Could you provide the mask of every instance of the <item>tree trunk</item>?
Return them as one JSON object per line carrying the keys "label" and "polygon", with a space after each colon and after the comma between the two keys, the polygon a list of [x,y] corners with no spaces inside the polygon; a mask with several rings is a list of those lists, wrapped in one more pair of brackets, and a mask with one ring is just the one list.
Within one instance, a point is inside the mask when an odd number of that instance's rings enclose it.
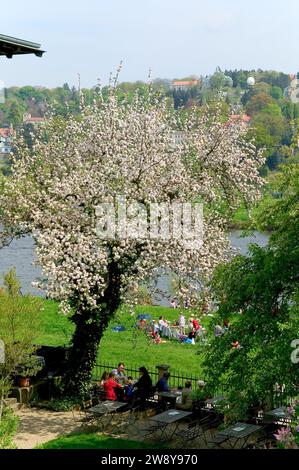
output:
{"label": "tree trunk", "polygon": [[93,369],[96,363],[99,344],[105,330],[108,326],[109,322],[116,312],[120,304],[120,273],[115,263],[111,263],[109,271],[109,280],[105,294],[99,303],[97,308],[83,308],[83,304],[79,306],[75,314],[73,315],[72,320],[76,325],[72,340],[71,349],[69,354],[67,372],[64,381],[64,394],[68,396],[83,396],[88,392],[91,380]]}

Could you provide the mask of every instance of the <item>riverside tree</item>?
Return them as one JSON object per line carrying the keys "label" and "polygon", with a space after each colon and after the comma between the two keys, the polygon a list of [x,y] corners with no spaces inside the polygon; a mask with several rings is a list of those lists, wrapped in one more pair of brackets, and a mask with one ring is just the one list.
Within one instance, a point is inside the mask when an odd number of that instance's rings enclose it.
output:
{"label": "riverside tree", "polygon": [[[265,249],[253,244],[247,256],[237,256],[229,263],[217,267],[212,284],[215,300],[220,306],[215,322],[230,321],[230,326],[227,332],[213,339],[205,357],[204,365],[207,380],[214,391],[224,386],[230,406],[226,412],[232,421],[246,418],[250,408],[272,408],[275,403],[275,396],[280,395],[280,401],[293,397],[298,397],[299,370],[298,361],[299,327],[299,231],[299,164],[284,166],[272,183],[272,193],[275,197],[266,197],[260,206],[257,218],[258,227],[263,230],[272,227],[269,244]],[[240,348],[231,347],[237,340]]]}
{"label": "riverside tree", "polygon": [[[52,117],[36,137],[31,150],[21,141],[18,147],[18,157],[13,166],[11,176],[6,179],[1,197],[1,217],[6,237],[31,233],[35,239],[37,259],[47,279],[46,286],[49,296],[62,302],[64,309],[69,308],[71,321],[75,324],[69,361],[69,371],[65,380],[66,392],[70,394],[82,392],[89,381],[103,333],[119,306],[126,301],[126,293],[137,291],[137,285],[162,269],[173,272],[182,279],[188,279],[188,285],[208,277],[219,261],[225,258],[229,244],[225,235],[226,216],[242,201],[249,205],[258,199],[261,182],[258,172],[262,159],[257,153],[253,142],[249,142],[242,127],[223,125],[219,112],[202,114],[195,109],[183,114],[172,110],[167,101],[154,93],[150,87],[144,96],[136,95],[128,101],[117,93],[117,86],[111,85],[108,94],[98,96],[93,105],[82,105],[80,116],[65,119]],[[156,219],[163,227],[168,226],[166,211],[175,205],[197,202],[204,203],[203,230],[203,243],[197,243],[198,237],[194,238],[192,244],[186,242],[185,231],[180,235],[165,231],[163,236],[150,236],[143,225],[150,219],[148,211],[142,223],[134,224],[134,218],[155,203],[154,210],[160,212]],[[129,231],[120,224],[116,232],[103,237],[108,207],[113,220],[113,209],[118,203],[127,209],[127,225],[131,225]],[[195,294],[189,288],[183,292],[186,300]],[[120,223],[118,209],[115,218]],[[168,216],[172,224],[175,215]],[[179,221],[179,232],[184,225]]]}

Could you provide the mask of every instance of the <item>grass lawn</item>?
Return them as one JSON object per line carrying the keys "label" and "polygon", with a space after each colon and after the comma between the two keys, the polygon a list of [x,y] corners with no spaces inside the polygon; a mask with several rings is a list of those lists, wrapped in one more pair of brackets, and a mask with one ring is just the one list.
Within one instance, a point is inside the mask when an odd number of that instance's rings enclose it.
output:
{"label": "grass lawn", "polygon": [[[107,363],[115,365],[122,361],[129,366],[136,366],[137,368],[143,365],[154,370],[157,364],[169,364],[171,367],[171,372],[178,371],[185,372],[192,371],[193,375],[201,376],[201,361],[202,355],[197,354],[200,346],[196,345],[179,343],[177,340],[168,340],[164,343],[159,344],[155,344],[141,331],[135,328],[136,321],[136,316],[131,316],[127,311],[123,310],[117,314],[116,318],[111,321],[102,339],[99,351],[98,363],[105,364]],[[58,312],[58,306],[56,302],[45,299],[42,317],[42,328],[41,333],[38,339],[39,344],[56,346],[61,345],[68,345],[73,331],[73,325],[67,318]],[[179,310],[166,307],[142,306],[136,306],[136,314],[145,313],[152,315],[153,319],[158,319],[161,314],[168,320],[172,322],[178,320]],[[117,332],[112,332],[112,326],[123,325],[127,331]],[[209,324],[212,317],[206,317],[200,322],[209,330]]]}
{"label": "grass lawn", "polygon": [[240,226],[244,226],[246,224],[250,222],[250,220],[247,209],[244,207],[240,207],[235,213],[233,218],[232,221],[233,224],[240,224]]}
{"label": "grass lawn", "polygon": [[160,444],[160,446],[151,445],[141,442],[115,438],[106,436],[102,436],[97,434],[75,434],[71,435],[63,436],[36,447],[38,449],[152,449],[163,448]]}

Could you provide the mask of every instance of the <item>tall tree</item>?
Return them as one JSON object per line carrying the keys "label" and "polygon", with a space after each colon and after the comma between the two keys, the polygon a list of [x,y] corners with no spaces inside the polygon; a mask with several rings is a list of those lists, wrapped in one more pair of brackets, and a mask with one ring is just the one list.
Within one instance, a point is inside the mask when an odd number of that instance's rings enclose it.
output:
{"label": "tall tree", "polygon": [[[145,96],[135,95],[126,102],[123,95],[118,100],[117,87],[111,86],[105,99],[101,94],[93,105],[83,107],[80,118],[70,116],[67,120],[55,118],[49,121],[30,151],[25,145],[19,147],[20,157],[12,169],[12,177],[6,181],[0,203],[2,219],[7,234],[32,232],[36,240],[38,261],[48,279],[47,287],[49,295],[62,301],[71,309],[71,319],[75,325],[66,386],[67,393],[77,393],[86,387],[96,360],[100,340],[109,321],[126,297],[127,292],[161,268],[173,271],[183,280],[198,283],[198,278],[205,279],[218,262],[226,256],[225,214],[223,200],[229,212],[244,199],[249,204],[258,199],[261,180],[258,174],[258,168],[262,161],[253,144],[246,139],[246,130],[240,126],[227,126],[222,123],[218,112],[213,115],[200,114],[195,109],[182,115],[169,108],[168,102],[149,89]],[[174,204],[199,201],[205,203],[203,244],[186,245],[184,237],[172,234],[171,238],[140,233],[130,221],[141,202],[146,210],[154,203],[164,204],[167,209]],[[112,237],[101,237],[94,222],[103,223],[105,217],[94,209],[104,202],[120,208],[120,196],[125,198],[130,232],[123,233],[122,228]],[[181,143],[174,145],[174,131],[180,131]],[[187,301],[195,294],[195,290],[184,294]],[[47,141],[42,140],[46,132]]]}
{"label": "tall tree", "polygon": [[[291,358],[294,351],[292,344],[299,336],[299,239],[298,235],[299,219],[298,201],[299,191],[299,164],[283,168],[273,184],[272,191],[276,198],[267,197],[261,206],[257,219],[260,229],[270,228],[273,230],[268,247],[264,248],[252,246],[248,256],[237,256],[230,263],[217,268],[212,284],[219,309],[215,322],[230,321],[230,327],[227,333],[213,339],[205,360],[206,377],[211,387],[216,389],[224,385],[230,406],[229,413],[232,420],[246,418],[250,407],[272,407],[276,392],[282,393],[282,399],[298,396],[299,368]],[[240,348],[232,347],[237,340]]]}

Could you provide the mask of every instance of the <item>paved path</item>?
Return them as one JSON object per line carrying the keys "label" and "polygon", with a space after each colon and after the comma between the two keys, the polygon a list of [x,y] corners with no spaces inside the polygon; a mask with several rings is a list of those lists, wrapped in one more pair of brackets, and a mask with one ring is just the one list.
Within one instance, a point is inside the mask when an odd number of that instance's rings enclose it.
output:
{"label": "paved path", "polygon": [[39,445],[64,434],[68,434],[80,426],[75,421],[72,412],[54,412],[46,409],[30,408],[20,408],[16,413],[19,418],[19,425],[17,433],[15,436],[14,441],[18,449],[31,449]]}

